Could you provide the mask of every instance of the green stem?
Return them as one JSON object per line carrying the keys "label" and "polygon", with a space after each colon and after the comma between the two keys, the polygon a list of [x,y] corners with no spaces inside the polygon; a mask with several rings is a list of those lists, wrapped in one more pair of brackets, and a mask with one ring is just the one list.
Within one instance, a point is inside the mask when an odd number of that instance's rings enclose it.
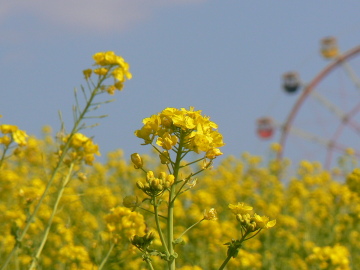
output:
{"label": "green stem", "polygon": [[[169,251],[171,257],[168,263],[168,269],[171,270],[175,270],[175,265],[174,242],[173,244],[174,236],[174,230],[173,232],[174,226],[174,199],[176,195],[175,186],[176,185],[172,185],[169,192],[168,207],[168,216],[167,229],[168,235],[167,233],[168,241],[167,239]],[[173,174],[175,178],[175,183],[178,179],[178,178],[180,167],[181,158],[183,146],[184,137],[185,137],[183,133],[180,133],[179,140],[179,144],[177,152],[176,159],[174,165],[174,172]]]}
{"label": "green stem", "polygon": [[[155,213],[149,210],[142,207],[138,206],[138,208],[149,213],[154,214],[155,214]],[[162,215],[157,215],[162,218],[166,219],[168,218]]]}
{"label": "green stem", "polygon": [[224,268],[230,260],[232,256],[233,255],[228,255],[227,257],[222,264],[219,269],[219,270],[223,270]]}
{"label": "green stem", "polygon": [[195,223],[185,230],[178,238],[179,239],[184,235],[191,229],[195,226],[202,222],[204,219],[204,218],[200,220]]}
{"label": "green stem", "polygon": [[148,265],[150,270],[154,270],[153,265],[152,267],[151,259],[150,258],[146,258],[145,261]]}
{"label": "green stem", "polygon": [[176,193],[176,194],[173,199],[174,200],[181,194],[185,192],[190,189],[190,187],[186,188],[188,189],[182,190],[185,185],[186,184],[187,184],[191,177],[192,177],[198,174],[203,171],[205,170],[203,169],[199,170],[199,171],[195,173],[191,173],[183,182],[183,183]]}
{"label": "green stem", "polygon": [[185,167],[191,165],[195,163],[200,162],[200,161],[205,159],[205,157],[203,157],[201,158],[186,164],[181,167]]}
{"label": "green stem", "polygon": [[184,180],[181,186],[176,193],[173,199],[174,201],[182,192],[181,191],[190,178],[189,176],[186,180]]}
{"label": "green stem", "polygon": [[[170,256],[174,254],[173,239],[174,232],[173,231],[174,222],[173,218],[174,210],[174,203],[173,198],[175,193],[175,189],[174,185],[173,185],[170,190],[169,195],[168,214],[167,230],[168,234],[167,235],[168,239],[167,239]],[[170,270],[175,270],[175,258],[173,257],[171,257],[168,263],[169,269]]]}
{"label": "green stem", "polygon": [[102,261],[98,269],[99,270],[101,270],[104,266],[108,259],[115,245],[115,243],[112,243],[105,257]]}
{"label": "green stem", "polygon": [[226,258],[220,267],[219,270],[223,270],[232,257],[235,257],[238,253],[238,249],[240,249],[242,243],[248,239],[245,239],[248,234],[249,233],[244,233],[238,243],[237,246],[233,247],[231,247],[229,246],[228,254]]}
{"label": "green stem", "polygon": [[5,161],[5,156],[8,149],[9,149],[9,145],[11,144],[7,145],[6,145],[1,156],[0,163],[0,167],[1,169],[4,159]]}
{"label": "green stem", "polygon": [[57,211],[57,209],[59,205],[60,200],[62,196],[66,186],[70,180],[74,165],[74,163],[71,163],[70,166],[68,173],[62,184],[57,197],[50,217],[42,239],[41,242],[29,268],[29,270],[31,270],[35,268],[47,240],[53,220]]}
{"label": "green stem", "polygon": [[245,239],[245,237],[242,238],[244,238],[243,241],[246,241],[254,237],[258,234],[259,234],[262,229],[259,229],[257,232],[248,238]]}
{"label": "green stem", "polygon": [[63,151],[59,158],[59,160],[51,175],[50,179],[47,184],[45,189],[38,202],[33,212],[30,216],[26,223],[25,227],[20,235],[16,240],[16,242],[12,250],[6,259],[3,265],[0,270],[5,270],[7,266],[10,262],[13,256],[21,246],[21,243],[34,220],[41,206],[51,187],[67,153],[70,147],[71,139],[75,133],[79,130],[79,127],[84,117],[92,104],[93,99],[94,99],[98,92],[102,83],[106,79],[105,77],[98,81],[98,85],[96,87],[91,93],[91,97],[87,100],[86,105],[82,112],[79,116],[73,127],[69,137],[67,141],[64,146]]}
{"label": "green stem", "polygon": [[165,250],[165,252],[168,258],[170,255],[169,250],[167,246],[166,242],[161,229],[159,220],[158,207],[156,200],[156,196],[154,199],[154,212],[155,220],[157,228],[160,238],[162,244]]}

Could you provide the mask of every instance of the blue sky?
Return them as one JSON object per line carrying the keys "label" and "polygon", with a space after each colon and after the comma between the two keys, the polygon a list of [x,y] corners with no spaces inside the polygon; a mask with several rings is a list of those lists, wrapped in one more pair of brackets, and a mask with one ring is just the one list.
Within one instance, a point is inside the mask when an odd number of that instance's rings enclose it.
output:
{"label": "blue sky", "polygon": [[[224,156],[240,154],[247,151],[253,154],[267,155],[269,143],[278,140],[278,135],[269,141],[260,141],[255,134],[255,123],[257,118],[268,114],[282,123],[299,95],[286,95],[281,89],[281,75],[288,70],[297,70],[304,81],[309,81],[329,63],[319,56],[319,40],[327,36],[337,36],[342,52],[360,44],[360,2],[344,0],[301,1],[283,0],[252,1],[230,0],[225,1],[195,0],[104,0],[53,1],[41,0],[16,1],[0,0],[0,69],[1,75],[0,112],[3,116],[2,123],[16,124],[30,134],[39,135],[42,125],[51,125],[56,133],[59,128],[58,110],[62,111],[66,125],[70,129],[72,119],[73,89],[83,84],[82,70],[91,66],[93,53],[110,50],[122,55],[130,64],[134,79],[127,81],[124,91],[115,95],[116,101],[103,107],[98,113],[109,114],[108,118],[100,120],[100,126],[84,132],[89,136],[94,136],[103,154],[118,148],[124,149],[127,156],[134,152],[149,153],[149,148],[140,145],[141,141],[132,134],[141,126],[141,120],[168,107],[196,107],[218,124],[227,145],[223,148]],[[304,125],[305,129],[314,127]]]}

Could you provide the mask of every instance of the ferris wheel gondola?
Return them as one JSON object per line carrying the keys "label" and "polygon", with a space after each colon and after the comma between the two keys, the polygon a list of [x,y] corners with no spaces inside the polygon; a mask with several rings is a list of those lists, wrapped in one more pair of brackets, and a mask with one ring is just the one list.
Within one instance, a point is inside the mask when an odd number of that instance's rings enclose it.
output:
{"label": "ferris wheel gondola", "polygon": [[[360,52],[360,45],[342,54],[339,51],[337,41],[334,37],[328,37],[321,40],[321,47],[320,51],[323,57],[331,61],[326,67],[322,70],[307,84],[302,82],[298,73],[294,71],[288,72],[282,76],[283,82],[282,86],[284,91],[288,94],[292,94],[301,90],[300,95],[288,115],[284,123],[281,124],[269,117],[260,118],[257,122],[257,132],[260,138],[268,139],[272,136],[262,136],[262,134],[270,134],[270,132],[258,132],[263,129],[272,130],[271,135],[273,135],[275,130],[280,130],[280,136],[279,143],[281,146],[278,155],[278,160],[286,156],[289,149],[296,146],[288,143],[289,138],[295,136],[321,146],[324,150],[324,160],[319,160],[324,162],[325,167],[329,168],[333,163],[334,152],[342,153],[351,148],[355,149],[356,154],[360,154],[360,149],[356,149],[356,142],[349,140],[340,140],[341,136],[344,135],[344,130],[349,129],[354,134],[360,137],[360,123],[357,122],[356,116],[360,109],[360,80],[350,63]],[[352,86],[350,100],[345,107],[340,103],[338,97],[329,97],[329,91],[321,91],[320,87],[334,71],[341,68]],[[311,126],[306,124],[299,125],[305,105],[311,101],[316,102],[317,106],[327,111],[327,115],[331,117],[329,121],[323,125],[329,124],[331,130],[321,134],[318,131],[320,124]],[[315,115],[310,115],[309,121],[315,120]],[[306,159],[309,157],[305,155],[301,158]],[[265,119],[272,119],[266,123]]]}

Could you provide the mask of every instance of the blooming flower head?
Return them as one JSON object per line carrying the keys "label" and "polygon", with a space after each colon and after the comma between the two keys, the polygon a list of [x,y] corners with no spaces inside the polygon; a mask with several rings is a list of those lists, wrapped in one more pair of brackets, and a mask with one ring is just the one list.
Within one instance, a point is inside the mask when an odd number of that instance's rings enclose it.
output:
{"label": "blooming flower head", "polygon": [[71,149],[70,153],[69,154],[70,158],[67,161],[68,163],[77,160],[79,161],[82,160],[88,165],[92,165],[95,159],[94,155],[96,155],[100,156],[99,148],[98,145],[94,144],[91,138],[89,138],[83,134],[79,133],[75,133],[72,137],[69,135],[64,138],[63,139],[63,143],[67,143],[69,139],[71,140],[69,145]]}
{"label": "blooming flower head", "polygon": [[241,204],[240,201],[237,205],[229,204],[229,209],[236,215],[238,214],[242,215],[251,213],[253,209],[253,207],[249,206],[242,202]]}
{"label": "blooming flower head", "polygon": [[209,150],[206,153],[206,158],[210,159],[214,159],[216,157],[223,154],[222,153],[218,148],[214,148]]}
{"label": "blooming flower head", "polygon": [[218,219],[217,217],[217,213],[215,209],[213,208],[212,207],[209,211],[205,210],[204,211],[204,219],[207,220],[213,220],[213,221]]}
{"label": "blooming flower head", "polygon": [[113,51],[109,51],[105,52],[99,52],[93,55],[95,69],[86,69],[82,71],[86,80],[90,80],[93,73],[94,74],[98,75],[101,82],[105,79],[109,78],[113,78],[114,82],[110,85],[102,85],[102,90],[105,91],[111,95],[117,90],[121,91],[126,80],[127,79],[131,79],[132,77],[129,64],[120,56],[116,55]]}
{"label": "blooming flower head", "polygon": [[124,238],[128,239],[134,235],[141,233],[145,230],[146,226],[144,221],[144,217],[140,213],[134,212],[129,209],[125,207],[117,207],[111,209],[109,214],[104,217],[105,221],[109,230],[115,233],[117,233]]}
{"label": "blooming flower head", "polygon": [[105,52],[101,52],[97,53],[92,57],[95,61],[95,65],[97,65],[101,67],[104,67],[109,68],[109,66],[114,66],[115,68],[112,73],[112,76],[119,81],[125,81],[126,78],[131,80],[132,76],[132,75],[129,70],[129,65],[122,57],[117,55],[112,51],[109,51]]}
{"label": "blooming flower head", "polygon": [[[19,145],[20,146],[24,146],[27,144],[27,140],[28,136],[25,131],[21,130],[16,126],[14,125],[2,124],[1,126],[0,124],[0,129],[1,133],[5,134],[9,134],[9,136],[7,135],[3,136],[5,137],[0,138],[0,143],[6,145],[8,145],[13,141]],[[11,137],[11,138],[9,137],[10,135]],[[12,141],[11,139],[12,137]]]}
{"label": "blooming flower head", "polygon": [[166,150],[173,150],[175,146],[179,143],[181,137],[185,143],[181,146],[186,150],[197,152],[195,153],[205,152],[208,159],[212,159],[222,154],[218,148],[225,145],[221,134],[217,130],[217,125],[206,116],[202,116],[201,111],[196,111],[191,106],[189,110],[183,108],[179,109],[173,108],[167,108],[157,114],[143,120],[143,127],[135,132],[136,136],[144,140],[144,144],[151,144],[156,138],[156,144]]}
{"label": "blooming flower head", "polygon": [[173,146],[175,146],[178,141],[178,140],[177,136],[173,135],[170,135],[167,131],[163,136],[158,138],[157,142],[156,142],[158,145],[163,147],[163,149],[167,150],[171,150]]}
{"label": "blooming flower head", "polygon": [[17,130],[13,132],[13,138],[16,143],[21,146],[22,146],[26,145],[27,141],[26,141],[28,136],[25,131],[17,129]]}
{"label": "blooming flower head", "polygon": [[14,125],[13,125],[4,124],[0,125],[0,131],[4,134],[12,133],[16,131],[17,129],[18,131],[18,127]]}
{"label": "blooming flower head", "polygon": [[252,219],[256,224],[256,229],[270,228],[275,226],[276,224],[276,220],[269,221],[269,218],[265,216],[260,216],[256,214],[255,213]]}

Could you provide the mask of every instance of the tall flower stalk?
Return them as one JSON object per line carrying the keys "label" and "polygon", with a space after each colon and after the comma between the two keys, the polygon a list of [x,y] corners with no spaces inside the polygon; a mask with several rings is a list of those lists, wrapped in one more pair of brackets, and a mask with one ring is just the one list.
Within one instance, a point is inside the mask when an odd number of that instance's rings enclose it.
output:
{"label": "tall flower stalk", "polygon": [[[217,130],[217,125],[206,116],[201,115],[201,111],[195,111],[194,108],[186,109],[167,108],[159,113],[143,120],[143,127],[135,132],[136,136],[144,140],[144,145],[151,145],[159,154],[160,162],[167,166],[167,172],[161,172],[156,177],[153,171],[144,169],[144,165],[140,156],[136,153],[131,156],[135,168],[143,170],[146,175],[144,181],[138,181],[136,185],[147,197],[143,201],[148,201],[153,208],[156,228],[162,244],[162,250],[154,250],[150,248],[151,241],[145,241],[146,236],[134,236],[131,241],[142,253],[145,261],[151,260],[150,256],[157,255],[167,262],[168,268],[170,270],[176,269],[176,259],[178,255],[175,250],[175,245],[182,241],[179,237],[175,240],[174,231],[174,227],[176,223],[174,219],[175,205],[175,201],[185,192],[192,188],[196,183],[195,175],[210,167],[214,159],[223,153],[218,148],[224,145],[222,136]],[[183,177],[182,169],[186,167],[203,161],[202,166],[196,171]],[[202,156],[194,161],[187,163],[184,162],[184,158],[191,152],[202,155]],[[211,220],[216,219],[216,215],[209,215],[209,213],[195,224],[199,224],[204,219]],[[124,205],[134,209],[137,207],[142,208],[139,203],[135,205],[123,203]],[[160,206],[163,213],[167,213],[165,217],[160,219],[159,210]],[[160,220],[165,223],[165,232],[161,231]],[[184,232],[181,236],[194,226],[193,225]],[[217,213],[213,209],[210,213]]]}
{"label": "tall flower stalk", "polygon": [[[89,113],[99,108],[100,105],[111,101],[99,102],[96,101],[96,97],[101,94],[106,93],[113,95],[116,90],[122,90],[125,80],[131,78],[131,74],[129,71],[129,66],[122,57],[117,55],[113,52],[100,52],[93,56],[95,69],[87,69],[83,71],[87,85],[87,91],[83,86],[81,89],[85,100],[85,104],[82,108],[75,90],[75,96],[76,104],[73,108],[74,123],[70,133],[66,134],[65,130],[61,130],[59,138],[62,142],[58,151],[58,161],[50,176],[45,189],[32,212],[27,219],[24,228],[18,234],[15,245],[5,260],[4,264],[2,265],[1,270],[5,270],[12,258],[21,247],[22,242],[39,211],[40,207],[43,203],[60,171],[65,168],[68,172],[64,184],[60,189],[53,208],[53,212],[48,223],[39,246],[36,250],[32,263],[28,269],[34,269],[40,256],[48,235],[56,209],[63,193],[63,189],[66,185],[70,181],[74,163],[85,163],[91,166],[94,159],[94,155],[99,153],[97,145],[93,144],[92,140],[83,135],[79,131],[92,126],[88,126],[85,122],[86,119],[93,118],[101,118],[105,116],[91,116]],[[110,84],[106,84],[109,79],[114,81]]]}
{"label": "tall flower stalk", "polygon": [[244,203],[238,203],[237,205],[229,204],[229,208],[235,215],[237,220],[240,224],[240,228],[241,238],[236,240],[234,239],[227,243],[224,244],[228,246],[227,256],[223,263],[220,266],[219,270],[223,270],[230,260],[232,258],[236,258],[244,242],[254,237],[260,233],[263,229],[267,229],[275,226],[276,220],[269,221],[269,218],[265,216],[260,216],[253,212],[253,207],[249,206]]}

